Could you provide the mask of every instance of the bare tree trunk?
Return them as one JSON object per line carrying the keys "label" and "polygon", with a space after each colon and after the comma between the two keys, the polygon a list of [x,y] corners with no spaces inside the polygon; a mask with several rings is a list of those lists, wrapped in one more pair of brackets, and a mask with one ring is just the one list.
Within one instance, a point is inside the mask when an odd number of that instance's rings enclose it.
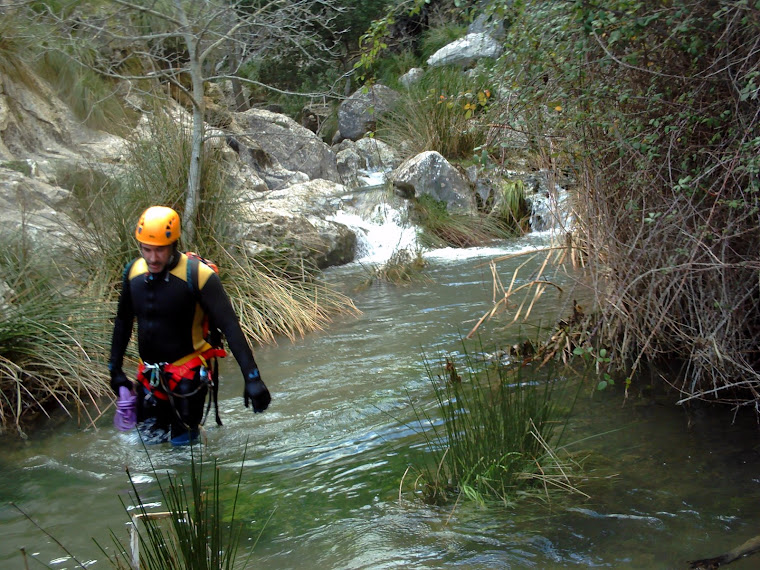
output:
{"label": "bare tree trunk", "polygon": [[[232,89],[235,101],[235,110],[238,112],[244,112],[249,108],[247,99],[244,94],[242,84],[235,72],[231,79]],[[231,59],[231,69],[236,70],[239,68],[240,62],[240,48],[239,43],[235,42],[229,55]]]}
{"label": "bare tree trunk", "polygon": [[183,28],[183,34],[188,49],[189,61],[188,65],[192,88],[192,102],[193,110],[191,148],[191,155],[188,173],[187,192],[184,211],[184,218],[182,228],[183,240],[186,246],[193,245],[195,238],[195,223],[201,198],[200,187],[204,141],[204,118],[205,112],[204,89],[204,77],[202,71],[202,65],[199,59],[198,46],[182,4],[181,0],[174,0],[178,15]]}

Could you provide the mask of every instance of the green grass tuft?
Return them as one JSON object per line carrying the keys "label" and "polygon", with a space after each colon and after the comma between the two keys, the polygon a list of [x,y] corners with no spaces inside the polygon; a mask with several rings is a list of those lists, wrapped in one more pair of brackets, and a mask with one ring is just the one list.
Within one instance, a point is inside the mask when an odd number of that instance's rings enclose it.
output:
{"label": "green grass tuft", "polygon": [[557,451],[570,410],[566,407],[568,387],[555,378],[541,379],[509,370],[502,365],[476,364],[466,355],[461,362],[450,356],[445,358],[436,371],[427,362],[427,372],[435,393],[437,414],[435,419],[426,412],[417,410],[418,420],[431,427],[424,432],[431,458],[418,469],[415,491],[427,502],[444,503],[459,495],[482,504],[491,499],[507,504],[526,494],[539,496],[553,490],[577,492],[572,483],[575,464],[568,459],[561,459]]}

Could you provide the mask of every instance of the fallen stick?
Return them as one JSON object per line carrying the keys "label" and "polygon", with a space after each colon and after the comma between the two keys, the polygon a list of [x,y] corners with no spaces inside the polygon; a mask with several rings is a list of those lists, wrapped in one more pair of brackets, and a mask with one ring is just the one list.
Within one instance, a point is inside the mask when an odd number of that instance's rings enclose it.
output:
{"label": "fallen stick", "polygon": [[717,557],[703,559],[692,561],[690,567],[691,569],[712,570],[731,563],[741,558],[757,553],[760,549],[760,534],[748,540],[737,547]]}

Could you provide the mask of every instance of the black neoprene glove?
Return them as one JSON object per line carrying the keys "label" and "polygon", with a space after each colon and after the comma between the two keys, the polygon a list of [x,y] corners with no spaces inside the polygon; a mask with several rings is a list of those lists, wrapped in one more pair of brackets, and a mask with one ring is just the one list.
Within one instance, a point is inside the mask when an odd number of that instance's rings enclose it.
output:
{"label": "black neoprene glove", "polygon": [[118,398],[119,394],[119,387],[124,386],[131,390],[134,386],[132,382],[126,375],[121,368],[117,368],[111,369],[109,366],[110,375],[111,379],[110,384],[113,391]]}
{"label": "black neoprene glove", "polygon": [[252,406],[254,413],[259,413],[265,411],[269,405],[271,398],[270,394],[266,386],[261,379],[258,369],[256,368],[248,373],[245,379],[244,400],[246,408]]}

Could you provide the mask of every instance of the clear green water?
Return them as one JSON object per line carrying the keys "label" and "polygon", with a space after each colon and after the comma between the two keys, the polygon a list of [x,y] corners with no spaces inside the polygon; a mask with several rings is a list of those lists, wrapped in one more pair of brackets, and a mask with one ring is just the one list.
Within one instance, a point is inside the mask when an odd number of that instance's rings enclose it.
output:
{"label": "clear green water", "polygon": [[[248,523],[242,554],[259,538],[247,567],[274,569],[441,568],[687,568],[687,560],[716,555],[760,532],[760,462],[757,424],[740,418],[733,426],[728,415],[688,411],[632,398],[626,404],[615,391],[593,394],[590,385],[581,392],[567,440],[583,440],[575,448],[586,466],[581,488],[591,498],[569,497],[546,507],[530,503],[484,509],[468,503],[435,508],[418,503],[408,491],[399,498],[399,487],[407,467],[424,454],[424,437],[419,433],[410,404],[429,405],[434,399],[422,357],[461,350],[460,339],[492,304],[492,280],[485,258],[456,259],[451,256],[431,260],[428,282],[403,288],[378,284],[353,296],[363,313],[298,342],[257,349],[257,360],[274,397],[271,410],[257,416],[242,407],[242,380],[232,361],[226,363],[219,400],[224,427],[208,427],[204,456],[218,460],[231,502],[239,470],[244,469],[238,515]],[[161,502],[151,467],[181,475],[189,473],[190,450],[156,446],[147,455],[135,437],[114,432],[109,412],[94,430],[82,431],[74,421],[62,421],[22,442],[5,439],[0,462],[0,568],[24,568],[19,548],[54,569],[75,569],[77,563],[8,503],[14,502],[90,568],[110,567],[92,539],[110,547],[110,530],[126,540],[126,517],[120,499],[131,505],[127,466],[146,502]],[[550,325],[567,299],[547,294],[533,311],[536,319]],[[360,267],[332,270],[327,277],[350,288],[364,275]],[[760,568],[760,556],[736,562],[730,568]],[[508,343],[520,338],[519,328],[501,333]],[[499,264],[504,280],[511,278],[514,265]],[[29,568],[44,567],[32,559]]]}

